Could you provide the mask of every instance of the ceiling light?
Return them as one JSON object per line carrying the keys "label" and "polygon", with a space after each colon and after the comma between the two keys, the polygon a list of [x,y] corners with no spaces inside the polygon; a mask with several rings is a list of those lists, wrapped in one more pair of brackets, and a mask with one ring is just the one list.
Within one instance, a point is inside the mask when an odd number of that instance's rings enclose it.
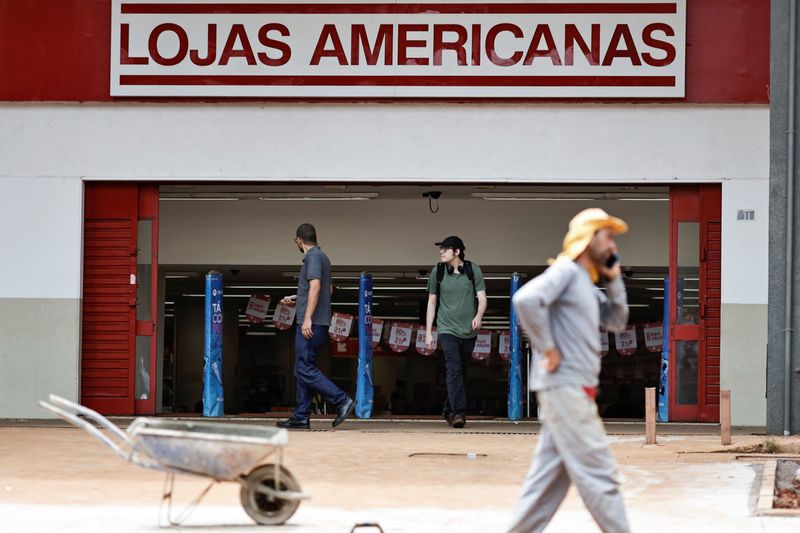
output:
{"label": "ceiling light", "polygon": [[259,200],[270,201],[326,201],[369,200],[378,197],[378,193],[372,192],[353,192],[351,193],[313,193],[309,194],[295,193],[271,193],[258,196]]}

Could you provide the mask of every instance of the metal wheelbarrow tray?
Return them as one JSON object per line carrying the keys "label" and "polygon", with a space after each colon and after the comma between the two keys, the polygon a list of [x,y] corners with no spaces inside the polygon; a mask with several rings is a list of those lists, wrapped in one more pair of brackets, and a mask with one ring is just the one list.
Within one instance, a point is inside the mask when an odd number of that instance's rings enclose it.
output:
{"label": "metal wheelbarrow tray", "polygon": [[[126,461],[146,468],[164,471],[173,476],[177,473],[211,478],[215,481],[233,481],[241,484],[240,497],[243,508],[251,518],[259,524],[270,525],[282,524],[294,514],[301,500],[309,497],[300,491],[299,483],[283,464],[283,448],[288,442],[288,433],[285,429],[201,421],[184,421],[137,417],[125,432],[97,412],[55,395],[50,395],[49,402],[39,401],[41,407],[80,427],[105,444]],[[110,431],[110,436],[100,431],[88,419]],[[264,463],[274,453],[278,459],[269,465]],[[171,490],[164,498],[171,499]]]}

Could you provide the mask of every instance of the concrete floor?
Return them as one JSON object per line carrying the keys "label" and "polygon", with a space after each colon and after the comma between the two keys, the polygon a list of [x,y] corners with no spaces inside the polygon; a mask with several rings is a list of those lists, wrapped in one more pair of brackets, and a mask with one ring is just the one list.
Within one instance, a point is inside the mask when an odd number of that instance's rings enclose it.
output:
{"label": "concrete floor", "polygon": [[[284,462],[312,496],[279,531],[349,532],[356,523],[377,522],[388,532],[503,532],[536,444],[537,424],[472,420],[464,430],[452,430],[440,421],[348,421],[333,432],[327,420],[314,420],[312,432],[291,432]],[[165,475],[128,464],[82,430],[57,424],[19,421],[0,426],[0,530],[12,532],[43,531],[156,531],[159,527],[159,504]],[[633,530],[646,532],[723,531],[800,532],[800,517],[758,517],[753,514],[763,466],[757,459],[738,460],[731,448],[719,446],[718,428],[713,425],[660,425],[658,446],[644,446],[642,424],[608,424],[610,446],[619,463],[622,488]],[[214,486],[181,530],[198,531],[264,531],[263,527],[254,526],[239,504],[238,484],[226,483]],[[576,492],[572,489],[547,531],[598,531]],[[204,479],[181,476],[177,481],[176,499],[178,511],[207,485]],[[765,437],[738,430],[733,447],[760,443]],[[273,420],[239,420],[235,422],[271,425]],[[467,458],[469,452],[479,454],[475,460]],[[800,446],[800,437],[788,439]],[[378,530],[360,527],[356,532]],[[123,426],[126,419],[114,419]]]}

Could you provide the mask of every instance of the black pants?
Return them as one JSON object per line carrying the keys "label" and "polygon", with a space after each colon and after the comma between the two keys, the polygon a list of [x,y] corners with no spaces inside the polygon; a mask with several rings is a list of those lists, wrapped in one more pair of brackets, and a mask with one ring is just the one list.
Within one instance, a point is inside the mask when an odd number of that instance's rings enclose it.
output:
{"label": "black pants", "polygon": [[448,395],[444,407],[444,414],[450,413],[466,415],[467,405],[466,389],[468,366],[474,347],[477,338],[461,338],[451,334],[439,334],[438,342],[443,349],[446,367],[446,379]]}

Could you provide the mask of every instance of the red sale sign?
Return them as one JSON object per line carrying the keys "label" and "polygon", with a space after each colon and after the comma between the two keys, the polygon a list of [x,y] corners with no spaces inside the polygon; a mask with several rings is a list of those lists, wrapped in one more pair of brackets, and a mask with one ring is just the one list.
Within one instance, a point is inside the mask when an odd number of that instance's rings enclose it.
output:
{"label": "red sale sign", "polygon": [[659,322],[660,323],[647,323],[643,324],[643,330],[646,349],[651,352],[659,352],[662,350],[663,340],[663,324]]}
{"label": "red sale sign", "polygon": [[345,341],[349,337],[354,319],[353,315],[346,314],[342,313],[334,312],[331,318],[331,323],[329,327],[329,335],[332,340],[339,342]]}
{"label": "red sale sign", "polygon": [[390,328],[389,345],[392,351],[399,353],[406,351],[410,345],[412,336],[413,328],[411,324],[403,323],[393,323]]}
{"label": "red sale sign", "polygon": [[432,330],[433,343],[432,348],[428,348],[426,342],[426,332],[424,327],[420,327],[417,331],[415,347],[417,352],[423,355],[429,356],[433,354],[437,348],[438,338],[438,332],[434,327]]}
{"label": "red sale sign", "polygon": [[499,333],[498,350],[500,356],[503,361],[507,361],[510,356],[510,331],[503,331]]}
{"label": "red sale sign", "polygon": [[372,317],[372,345],[373,349],[377,347],[380,342],[381,337],[383,329],[383,320]]}
{"label": "red sale sign", "polygon": [[637,351],[636,329],[634,325],[629,325],[625,330],[615,333],[615,345],[618,353],[623,356],[627,356],[631,355]]}
{"label": "red sale sign", "polygon": [[245,313],[247,320],[252,323],[263,323],[266,319],[270,302],[270,296],[259,294],[253,294],[248,302],[248,303]]}
{"label": "red sale sign", "polygon": [[288,330],[294,321],[296,310],[294,301],[289,303],[280,303],[276,306],[273,317],[273,322],[276,328],[282,330]]}
{"label": "red sale sign", "polygon": [[491,351],[492,338],[491,331],[487,330],[480,330],[476,338],[475,346],[472,355],[473,358],[477,360],[484,360],[490,357]]}

